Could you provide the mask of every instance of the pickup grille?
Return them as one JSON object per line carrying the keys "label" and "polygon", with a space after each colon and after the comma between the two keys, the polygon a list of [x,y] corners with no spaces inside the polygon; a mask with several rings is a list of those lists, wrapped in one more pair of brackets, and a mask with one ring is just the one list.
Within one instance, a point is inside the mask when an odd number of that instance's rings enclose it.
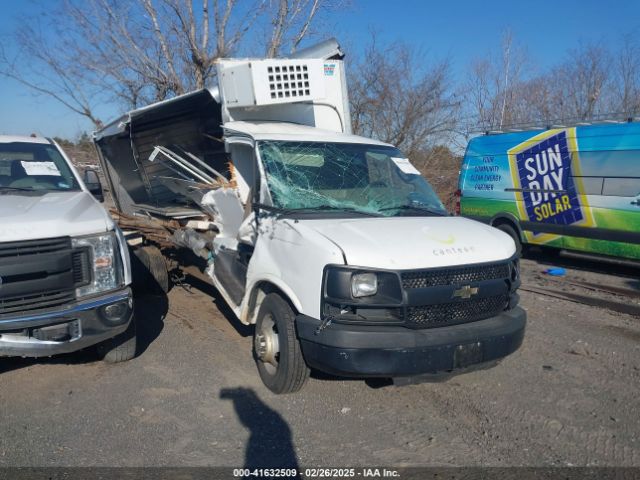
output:
{"label": "pickup grille", "polygon": [[401,273],[403,289],[409,289],[426,288],[435,286],[446,285],[461,285],[496,279],[509,278],[510,274],[510,268],[507,262],[494,264],[477,266],[460,267],[406,272]]}
{"label": "pickup grille", "polygon": [[75,289],[92,281],[88,250],[72,250],[70,237],[57,238],[29,241],[0,243],[0,313],[0,317],[37,313],[66,305],[75,301]]}
{"label": "pickup grille", "polygon": [[9,298],[0,298],[0,318],[4,315],[14,314],[31,313],[35,311],[58,307],[74,301],[75,299],[75,290],[65,290],[57,292],[52,292],[26,296]]}
{"label": "pickup grille", "polygon": [[509,299],[507,294],[493,296],[472,299],[440,304],[436,304],[414,307],[408,307],[405,319],[405,325],[412,328],[429,328],[453,325],[481,320],[497,315],[508,307]]}
{"label": "pickup grille", "polygon": [[53,253],[68,250],[71,248],[70,238],[66,237],[62,237],[62,238],[17,242],[0,243],[0,260],[5,258],[26,256]]}

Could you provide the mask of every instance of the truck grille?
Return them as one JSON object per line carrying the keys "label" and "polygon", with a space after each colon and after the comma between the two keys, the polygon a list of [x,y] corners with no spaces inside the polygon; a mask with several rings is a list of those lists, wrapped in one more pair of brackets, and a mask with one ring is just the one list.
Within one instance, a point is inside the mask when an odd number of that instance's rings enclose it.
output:
{"label": "truck grille", "polygon": [[47,309],[62,306],[75,300],[75,290],[62,290],[64,291],[45,293],[20,297],[6,298],[0,298],[0,319],[3,315],[29,313],[34,311]]}
{"label": "truck grille", "polygon": [[68,250],[71,248],[70,238],[66,237],[58,238],[40,240],[17,242],[0,243],[0,259],[15,257],[52,253]]}
{"label": "truck grille", "polygon": [[92,281],[88,250],[72,250],[70,237],[57,238],[28,241],[0,243],[0,311],[0,317],[35,313],[69,304],[75,300],[75,289]]}
{"label": "truck grille", "polygon": [[467,284],[495,279],[505,278],[509,278],[510,274],[510,268],[508,263],[498,263],[496,264],[451,268],[404,272],[401,274],[403,289],[410,289],[425,288],[442,285],[458,285]]}
{"label": "truck grille", "polygon": [[493,296],[459,301],[450,303],[436,304],[414,307],[408,307],[405,319],[405,325],[412,328],[427,328],[453,325],[481,320],[494,316],[505,310],[509,302],[509,298],[507,294]]}

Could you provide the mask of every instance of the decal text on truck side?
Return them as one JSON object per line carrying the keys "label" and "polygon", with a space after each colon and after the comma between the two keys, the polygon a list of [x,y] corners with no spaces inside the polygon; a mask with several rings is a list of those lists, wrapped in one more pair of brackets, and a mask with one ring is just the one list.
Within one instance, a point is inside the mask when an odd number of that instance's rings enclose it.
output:
{"label": "decal text on truck side", "polygon": [[[575,129],[555,129],[540,134],[508,150],[508,155],[518,209],[522,220],[550,224],[584,226],[592,226],[593,222],[589,208],[579,180],[579,160]],[[557,235],[537,232],[527,232],[530,241],[544,243],[558,237]]]}

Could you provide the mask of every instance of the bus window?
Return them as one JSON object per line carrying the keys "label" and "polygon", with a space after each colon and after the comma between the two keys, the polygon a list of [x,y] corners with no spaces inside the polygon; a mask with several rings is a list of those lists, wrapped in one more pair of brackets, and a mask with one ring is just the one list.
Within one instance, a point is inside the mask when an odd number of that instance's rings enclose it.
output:
{"label": "bus window", "polygon": [[609,196],[632,197],[638,196],[640,193],[640,178],[605,178],[602,195]]}

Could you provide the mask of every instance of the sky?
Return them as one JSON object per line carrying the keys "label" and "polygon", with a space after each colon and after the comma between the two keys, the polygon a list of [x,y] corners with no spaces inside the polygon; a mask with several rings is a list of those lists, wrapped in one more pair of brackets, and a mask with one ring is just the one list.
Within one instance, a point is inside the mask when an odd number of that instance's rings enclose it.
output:
{"label": "sky", "polygon": [[[622,34],[635,31],[640,35],[640,0],[613,0],[607,1],[581,0],[494,1],[364,0],[351,0],[347,10],[333,11],[322,25],[347,48],[361,53],[374,31],[380,43],[399,41],[408,43],[435,61],[449,59],[455,77],[459,82],[466,74],[466,69],[473,60],[498,49],[505,30],[511,31],[517,44],[527,50],[529,57],[541,70],[560,63],[567,57],[567,52],[583,43],[599,43],[614,50]],[[74,139],[82,132],[91,130],[91,124],[52,99],[36,95],[19,83],[0,77],[0,134],[27,134],[32,133]],[[11,42],[12,33],[19,24],[32,16],[37,8],[33,3],[20,0],[0,0],[0,42]],[[104,105],[100,111],[104,121],[111,119],[122,113],[117,105]],[[42,0],[50,8],[55,8],[59,0]]]}

